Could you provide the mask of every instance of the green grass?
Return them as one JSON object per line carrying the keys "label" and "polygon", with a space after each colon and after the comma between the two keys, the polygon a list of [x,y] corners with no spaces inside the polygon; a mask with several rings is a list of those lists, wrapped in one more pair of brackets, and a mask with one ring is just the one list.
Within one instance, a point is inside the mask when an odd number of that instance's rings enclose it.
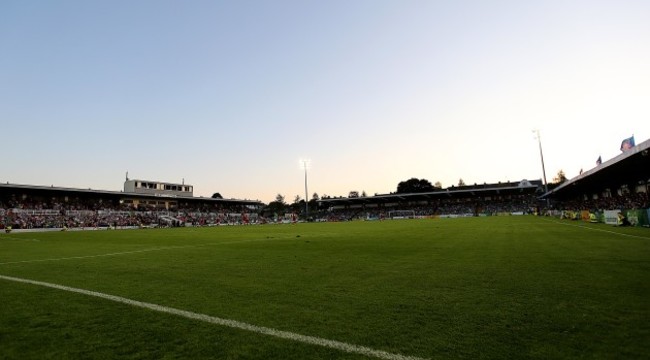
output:
{"label": "green grass", "polygon": [[[650,358],[650,229],[620,228],[531,217],[448,219],[177,229],[13,234],[0,236],[0,274],[85,289],[295,333],[329,339],[405,355],[426,358]],[[0,279],[0,359],[122,358],[329,359],[336,358],[360,359],[364,356],[183,318],[74,293]]]}

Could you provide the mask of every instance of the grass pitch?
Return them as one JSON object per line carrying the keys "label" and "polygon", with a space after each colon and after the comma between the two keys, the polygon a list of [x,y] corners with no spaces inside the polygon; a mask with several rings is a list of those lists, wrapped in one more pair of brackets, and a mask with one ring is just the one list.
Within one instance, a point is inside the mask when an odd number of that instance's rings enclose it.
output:
{"label": "grass pitch", "polygon": [[[524,216],[510,217],[199,228],[11,234],[0,234],[0,275],[63,285],[294,333],[420,358],[650,358],[650,229],[620,228]],[[0,357],[5,359],[98,358],[359,359],[367,356],[189,319],[70,292],[0,279]]]}

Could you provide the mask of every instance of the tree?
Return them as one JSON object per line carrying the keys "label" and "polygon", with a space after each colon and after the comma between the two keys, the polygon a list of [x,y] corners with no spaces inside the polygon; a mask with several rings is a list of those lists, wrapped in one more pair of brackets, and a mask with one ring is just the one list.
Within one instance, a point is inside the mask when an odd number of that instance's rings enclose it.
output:
{"label": "tree", "polygon": [[458,184],[458,186],[464,186],[466,185],[463,179],[461,178],[460,177]]}
{"label": "tree", "polygon": [[305,201],[298,195],[296,195],[294,199],[294,201],[290,206],[291,210],[294,212],[299,213],[303,210],[304,210],[305,205]]}
{"label": "tree", "polygon": [[561,168],[553,179],[553,183],[556,184],[561,184],[567,181],[568,180],[563,170]]}
{"label": "tree", "polygon": [[428,180],[424,179],[411,178],[411,179],[404,181],[400,182],[397,187],[397,193],[415,193],[430,192],[435,190]]}
{"label": "tree", "polygon": [[442,185],[440,181],[437,181],[434,185],[435,188],[442,189]]}
{"label": "tree", "polygon": [[263,213],[267,215],[267,216],[272,215],[281,215],[285,213],[286,211],[286,204],[284,201],[285,197],[280,194],[278,194],[275,201],[270,202],[266,208],[264,209]]}
{"label": "tree", "polygon": [[319,197],[317,193],[314,193],[312,196],[311,200],[308,201],[308,204],[310,211],[315,210],[318,208],[318,203]]}
{"label": "tree", "polygon": [[358,198],[359,196],[359,192],[357,191],[350,191],[348,197],[351,198]]}
{"label": "tree", "polygon": [[215,193],[210,197],[212,198],[219,199],[223,199],[223,196],[218,192],[216,193]]}
{"label": "tree", "polygon": [[367,193],[364,191],[366,190],[362,191],[361,197],[362,196],[363,197],[367,197]]}

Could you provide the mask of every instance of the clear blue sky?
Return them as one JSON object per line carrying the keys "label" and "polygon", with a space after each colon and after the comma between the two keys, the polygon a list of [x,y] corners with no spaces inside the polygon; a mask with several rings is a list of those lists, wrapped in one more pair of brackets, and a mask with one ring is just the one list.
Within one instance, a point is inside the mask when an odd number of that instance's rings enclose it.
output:
{"label": "clear blue sky", "polygon": [[395,191],[398,182],[414,177],[441,182],[444,187],[457,184],[460,178],[470,184],[542,178],[538,147],[531,130],[540,128],[549,180],[562,168],[570,178],[594,166],[599,155],[606,160],[619,154],[620,141],[634,134],[637,144],[650,138],[650,1],[350,1],[4,1],[0,3],[0,118],[3,153],[0,182],[120,190],[127,170],[132,178],[194,184],[195,195],[208,196],[217,191],[226,197],[272,201],[279,192],[291,203],[296,195],[304,196],[303,172],[298,159],[310,158],[309,194],[345,196],[352,190],[371,194]]}

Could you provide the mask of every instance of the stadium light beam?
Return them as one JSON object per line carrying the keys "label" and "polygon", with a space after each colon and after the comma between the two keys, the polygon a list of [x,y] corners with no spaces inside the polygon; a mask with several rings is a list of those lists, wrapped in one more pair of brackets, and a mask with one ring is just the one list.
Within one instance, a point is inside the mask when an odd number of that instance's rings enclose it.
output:
{"label": "stadium light beam", "polygon": [[305,219],[308,220],[309,209],[308,206],[308,180],[307,171],[310,166],[311,162],[311,160],[307,159],[302,159],[300,160],[301,166],[304,170],[304,175],[305,197]]}
{"label": "stadium light beam", "polygon": [[[543,155],[541,139],[540,132],[538,129],[532,131],[536,134],[536,139],[538,140],[541,162],[543,174],[543,177],[545,189],[545,193],[548,193],[548,187],[545,169],[544,159]],[[548,200],[547,198],[547,202],[548,204]]]}

